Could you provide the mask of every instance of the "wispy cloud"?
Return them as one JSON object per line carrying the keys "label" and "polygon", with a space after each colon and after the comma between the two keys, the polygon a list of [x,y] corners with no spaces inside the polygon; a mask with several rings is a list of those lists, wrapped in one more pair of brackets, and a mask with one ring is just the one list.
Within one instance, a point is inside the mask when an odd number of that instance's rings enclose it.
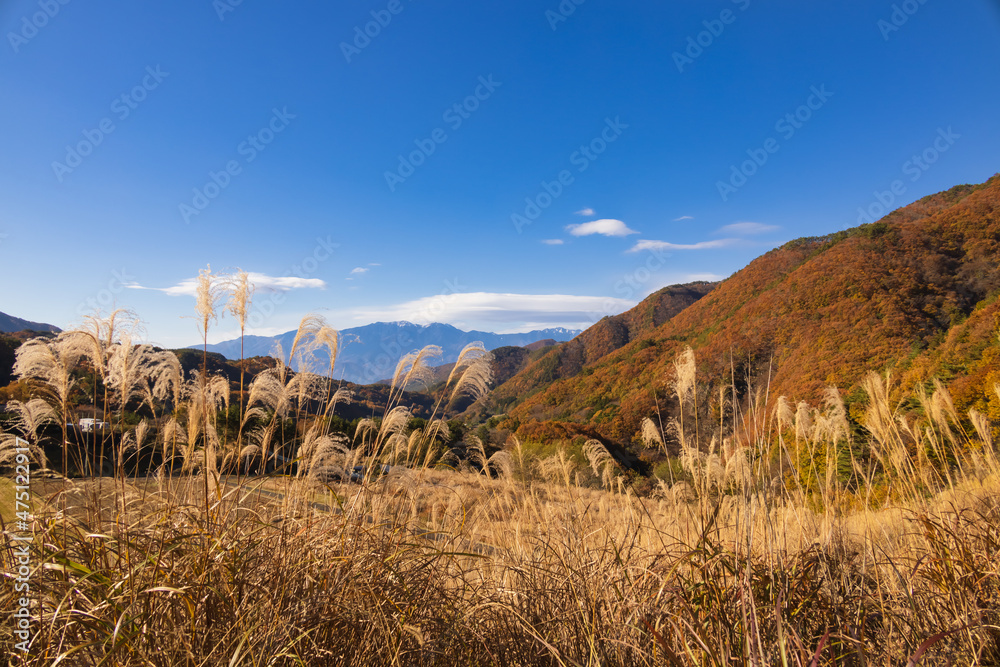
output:
{"label": "wispy cloud", "polygon": [[363,267],[354,267],[350,272],[351,275],[360,275],[366,273],[371,269]]}
{"label": "wispy cloud", "polygon": [[576,215],[587,216],[592,216],[595,214],[595,210],[588,207],[582,209],[575,212]]}
{"label": "wispy cloud", "polygon": [[574,236],[584,236],[596,234],[612,237],[621,237],[638,233],[638,232],[629,228],[624,222],[614,219],[601,219],[599,220],[578,224],[571,224],[566,227],[567,231]]}
{"label": "wispy cloud", "polygon": [[738,222],[724,226],[714,233],[718,234],[747,235],[755,235],[778,231],[781,227],[774,225],[770,225],[753,222]]}
{"label": "wispy cloud", "polygon": [[[270,276],[265,274],[250,272],[248,276],[255,289],[259,293],[269,293],[286,292],[297,289],[324,289],[328,286],[325,281],[313,278],[304,278],[293,276]],[[143,286],[137,283],[132,283],[125,286],[129,289],[159,291],[171,296],[196,296],[197,278],[188,278],[172,286],[163,288]]]}
{"label": "wispy cloud", "polygon": [[730,238],[707,241],[703,241],[692,244],[680,244],[663,241],[653,240],[640,240],[627,252],[637,252],[645,250],[663,251],[680,250],[701,250],[714,249],[726,247],[739,243],[739,239]]}
{"label": "wispy cloud", "polygon": [[673,220],[674,222],[694,219],[693,216],[687,215],[683,215]]}
{"label": "wispy cloud", "polygon": [[546,294],[539,295],[506,293],[472,292],[425,297],[382,308],[367,308],[352,310],[351,317],[358,322],[389,321],[403,320],[421,324],[440,322],[468,328],[480,327],[508,331],[561,326],[573,328],[586,327],[602,317],[622,312],[636,305],[633,301],[611,297]]}
{"label": "wispy cloud", "polygon": [[563,245],[565,240],[560,239],[542,239],[541,243],[549,245]]}

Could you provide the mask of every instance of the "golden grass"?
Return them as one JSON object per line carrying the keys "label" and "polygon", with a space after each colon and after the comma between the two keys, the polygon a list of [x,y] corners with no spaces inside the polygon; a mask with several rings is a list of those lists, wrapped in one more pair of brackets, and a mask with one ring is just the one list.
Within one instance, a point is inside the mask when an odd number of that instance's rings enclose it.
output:
{"label": "golden grass", "polygon": [[[35,525],[33,585],[39,618],[33,652],[21,664],[267,665],[272,664],[490,664],[513,665],[794,664],[891,664],[917,654],[926,640],[940,664],[985,664],[997,659],[1000,525],[1000,484],[995,477],[950,490],[917,509],[904,507],[862,511],[838,518],[813,513],[775,499],[722,496],[704,513],[700,502],[680,503],[543,483],[526,484],[477,474],[428,469],[401,471],[363,486],[347,484],[326,488],[292,478],[219,485],[204,514],[203,481],[196,477],[122,485],[91,480],[67,484],[64,514],[41,512]],[[6,589],[3,608],[13,609]]]}
{"label": "golden grass", "polygon": [[[222,398],[204,374],[176,388],[185,403],[169,417],[154,393],[149,406],[163,425],[148,446],[171,455],[153,478],[129,478],[119,460],[113,478],[45,481],[38,495],[31,547],[32,643],[29,652],[13,654],[14,587],[4,586],[0,602],[8,617],[0,632],[0,648],[12,663],[27,665],[612,665],[834,665],[999,664],[1000,655],[1000,468],[984,423],[965,430],[943,386],[920,396],[925,413],[905,414],[890,382],[870,377],[868,456],[858,458],[840,395],[829,391],[822,410],[779,400],[775,416],[765,415],[760,391],[748,397],[747,412],[702,441],[693,357],[685,351],[677,365],[678,420],[667,425],[682,445],[681,478],[662,485],[653,497],[638,497],[610,451],[594,440],[582,446],[589,467],[561,448],[539,460],[518,443],[488,457],[484,442],[468,435],[464,452],[444,452],[445,427],[432,417],[425,429],[409,429],[409,411],[390,402],[379,421],[367,419],[350,448],[334,446],[324,420],[334,401],[332,384],[301,373],[291,378],[284,365],[253,380],[241,422],[255,471],[300,451],[294,475],[220,475],[235,443],[221,442],[215,423]],[[444,389],[482,391],[488,357],[477,347]],[[309,350],[327,329],[321,321],[306,317],[293,349]],[[361,463],[360,483],[322,484],[320,471],[352,469]],[[418,377],[425,355],[415,354],[396,371],[402,387]],[[8,539],[0,564],[11,581],[17,557]],[[144,428],[120,433],[120,441],[143,447]],[[91,363],[128,353],[109,342]],[[282,415],[306,425],[287,436]],[[56,409],[64,410],[66,396],[51,394]],[[661,429],[653,425],[647,439],[662,442]],[[180,451],[180,475],[170,458]]]}

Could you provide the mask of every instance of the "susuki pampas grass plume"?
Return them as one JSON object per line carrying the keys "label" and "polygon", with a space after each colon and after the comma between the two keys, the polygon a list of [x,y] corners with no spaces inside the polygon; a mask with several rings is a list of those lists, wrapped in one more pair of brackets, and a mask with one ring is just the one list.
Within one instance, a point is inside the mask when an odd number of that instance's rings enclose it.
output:
{"label": "susuki pampas grass plume", "polygon": [[482,342],[474,342],[465,346],[461,352],[457,361],[446,382],[446,386],[450,386],[455,377],[459,377],[451,394],[450,400],[454,400],[458,395],[466,394],[476,401],[489,391],[489,386],[492,381],[492,355],[485,348]]}

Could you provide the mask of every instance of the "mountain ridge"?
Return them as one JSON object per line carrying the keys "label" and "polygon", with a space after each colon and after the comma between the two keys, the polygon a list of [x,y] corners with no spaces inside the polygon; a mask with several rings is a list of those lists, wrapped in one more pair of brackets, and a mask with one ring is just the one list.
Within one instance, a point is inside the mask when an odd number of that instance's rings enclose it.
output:
{"label": "mountain ridge", "polygon": [[557,344],[535,355],[517,372],[493,389],[487,398],[475,407],[481,417],[491,412],[503,413],[529,396],[558,380],[573,377],[590,364],[617,350],[675,316],[713,290],[718,283],[698,281],[691,283],[667,286],[655,292],[631,309],[620,314],[604,318],[571,340]]}
{"label": "mountain ridge", "polygon": [[[408,352],[432,344],[442,347],[442,356],[434,361],[434,365],[443,365],[456,361],[462,348],[475,341],[482,341],[488,350],[508,346],[523,346],[547,339],[568,340],[581,332],[560,327],[510,334],[500,334],[478,331],[464,331],[448,324],[438,323],[419,325],[403,321],[391,322],[378,322],[339,331],[340,343],[333,377],[359,384],[371,384],[391,376],[399,359]],[[269,355],[278,343],[287,352],[295,335],[295,330],[275,336],[245,336],[244,341],[244,357]],[[208,345],[208,350],[236,360],[240,359],[240,338]],[[322,351],[317,358],[318,364],[328,365],[329,360]],[[202,345],[192,345],[187,349],[201,349]]]}
{"label": "mountain ridge", "polygon": [[22,331],[30,331],[58,333],[62,330],[54,325],[45,323],[33,322],[4,313],[0,311],[0,333],[14,333]]}

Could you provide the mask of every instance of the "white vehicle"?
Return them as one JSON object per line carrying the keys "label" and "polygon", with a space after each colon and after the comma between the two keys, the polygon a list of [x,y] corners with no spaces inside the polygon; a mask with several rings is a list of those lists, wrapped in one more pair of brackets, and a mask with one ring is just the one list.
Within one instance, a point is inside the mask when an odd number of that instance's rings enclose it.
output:
{"label": "white vehicle", "polygon": [[81,418],[78,423],[81,433],[102,432],[109,427],[109,423],[92,418]]}

